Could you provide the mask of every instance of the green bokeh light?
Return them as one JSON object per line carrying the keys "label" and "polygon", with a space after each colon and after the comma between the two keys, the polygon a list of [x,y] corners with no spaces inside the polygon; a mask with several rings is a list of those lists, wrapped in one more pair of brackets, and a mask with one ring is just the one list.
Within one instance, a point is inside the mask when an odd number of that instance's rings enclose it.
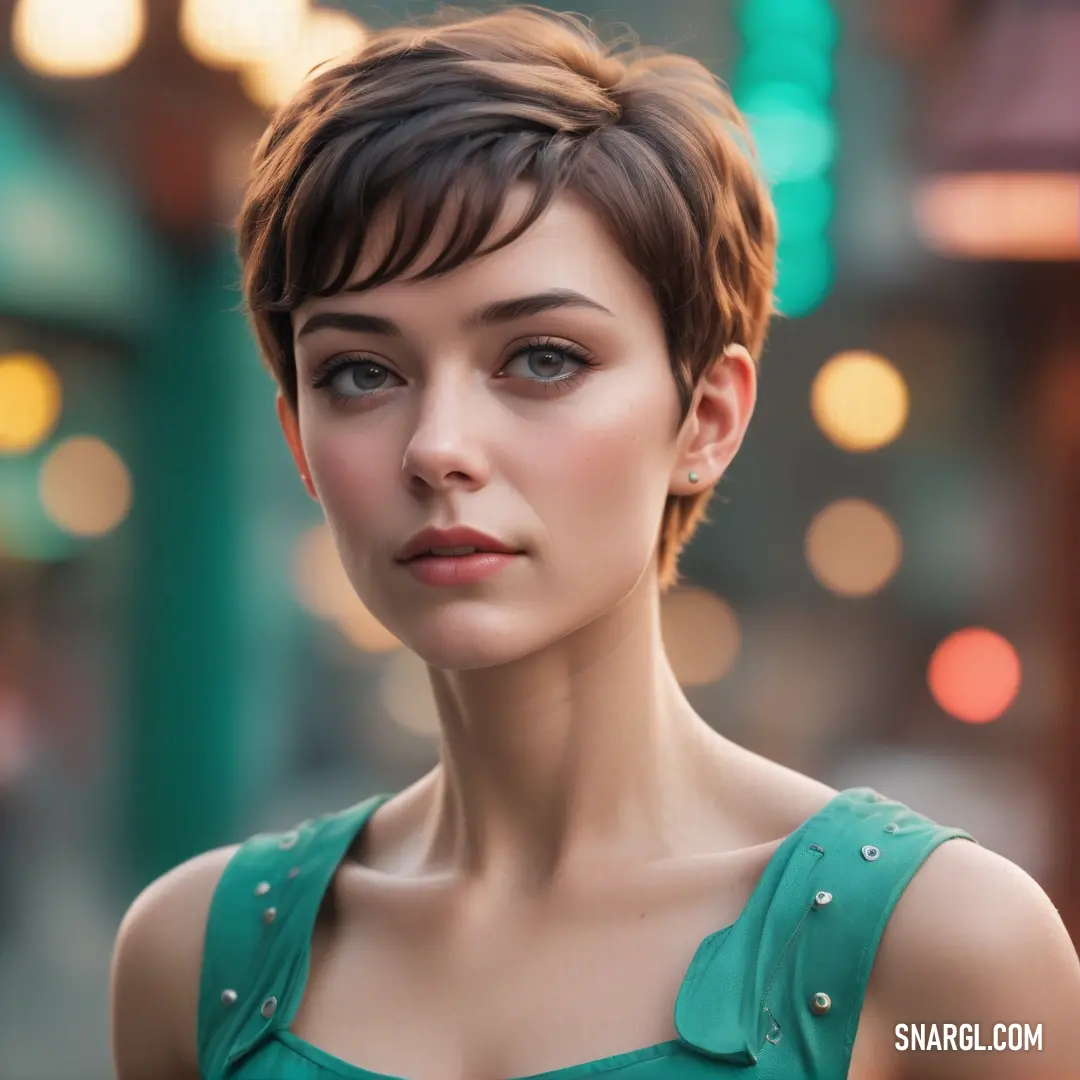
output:
{"label": "green bokeh light", "polygon": [[803,87],[809,94],[822,101],[827,100],[833,88],[833,71],[828,54],[799,41],[784,37],[757,43],[743,53],[737,64],[733,82],[733,93],[738,100],[751,93],[761,84],[774,83],[788,83]]}
{"label": "green bokeh light", "polygon": [[763,171],[771,184],[804,180],[817,176],[829,169],[835,158],[838,139],[836,123],[830,109],[803,88],[785,83],[768,83],[759,85],[735,100],[748,119]]}
{"label": "green bokeh light", "polygon": [[833,186],[825,176],[820,175],[802,180],[778,184],[772,189],[771,194],[778,218],[781,244],[787,245],[800,243],[818,237],[827,228],[832,216],[834,197]]}
{"label": "green bokeh light", "polygon": [[839,35],[839,24],[828,0],[743,0],[735,13],[735,21],[745,41],[749,43],[781,38],[793,39],[817,49],[830,50],[835,44]]}
{"label": "green bokeh light", "polygon": [[778,265],[779,273],[776,291],[776,304],[781,314],[789,318],[798,318],[810,313],[819,306],[829,293],[833,281],[834,271],[833,254],[828,240],[824,235],[801,242],[781,245],[778,254]]}

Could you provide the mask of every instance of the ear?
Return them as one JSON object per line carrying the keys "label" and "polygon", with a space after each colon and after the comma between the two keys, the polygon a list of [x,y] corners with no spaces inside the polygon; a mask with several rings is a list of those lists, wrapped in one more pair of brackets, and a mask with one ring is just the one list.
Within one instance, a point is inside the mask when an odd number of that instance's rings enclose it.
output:
{"label": "ear", "polygon": [[[708,489],[719,481],[740,448],[756,404],[757,386],[756,365],[748,352],[742,345],[731,345],[708,368],[699,379],[689,411],[679,435],[679,448],[670,488],[672,495],[691,495]],[[689,479],[691,472],[697,475],[696,483]]]}
{"label": "ear", "polygon": [[276,409],[279,422],[287,444],[305,488],[312,499],[319,500],[313,485],[301,439],[299,421],[295,411],[279,391],[276,400]]}

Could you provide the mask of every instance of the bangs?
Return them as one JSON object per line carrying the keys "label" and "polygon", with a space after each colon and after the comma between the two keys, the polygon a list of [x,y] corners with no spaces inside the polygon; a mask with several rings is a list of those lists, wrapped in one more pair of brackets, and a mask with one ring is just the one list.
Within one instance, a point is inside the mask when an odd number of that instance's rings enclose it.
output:
{"label": "bangs", "polygon": [[[270,133],[258,155],[250,205],[266,208],[260,232],[272,242],[278,277],[255,281],[250,306],[268,312],[290,311],[309,297],[370,288],[408,274],[441,227],[447,239],[415,276],[422,279],[445,273],[472,258],[508,245],[534,223],[554,197],[569,184],[588,137],[618,117],[620,109],[597,85],[578,79],[568,102],[566,74],[548,65],[463,58],[458,50],[429,40],[394,56],[392,65],[378,51],[323,74],[308,88],[312,101],[294,103],[293,123]],[[523,180],[535,188],[529,205],[514,226],[488,245],[510,191]],[[360,259],[374,243],[381,255],[361,282],[351,280]],[[351,87],[347,108],[337,92]]]}
{"label": "bangs", "polygon": [[[447,273],[476,257],[493,252],[515,241],[537,221],[554,198],[570,185],[576,146],[549,133],[520,132],[482,141],[451,139],[417,154],[416,137],[406,122],[385,136],[386,147],[357,146],[338,154],[330,147],[302,177],[282,219],[283,275],[273,294],[260,298],[264,311],[290,312],[310,297],[364,291],[400,278],[423,280]],[[522,182],[532,187],[531,199],[516,220],[493,236],[511,191]],[[362,257],[371,263],[361,278],[355,276]],[[373,156],[381,167],[372,169]]]}

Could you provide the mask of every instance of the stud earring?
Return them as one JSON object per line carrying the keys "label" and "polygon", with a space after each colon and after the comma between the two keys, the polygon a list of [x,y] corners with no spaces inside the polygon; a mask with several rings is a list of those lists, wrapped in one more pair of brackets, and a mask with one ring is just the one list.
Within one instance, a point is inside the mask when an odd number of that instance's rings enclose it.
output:
{"label": "stud earring", "polygon": [[695,471],[690,471],[688,475],[688,479],[690,483],[696,483],[700,480],[699,474]]}

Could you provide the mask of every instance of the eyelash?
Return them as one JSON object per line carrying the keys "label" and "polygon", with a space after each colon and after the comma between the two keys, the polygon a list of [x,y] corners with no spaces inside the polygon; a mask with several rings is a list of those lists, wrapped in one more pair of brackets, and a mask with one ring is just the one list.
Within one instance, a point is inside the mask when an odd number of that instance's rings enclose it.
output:
{"label": "eyelash", "polygon": [[[543,350],[558,354],[575,361],[580,365],[567,374],[553,379],[525,379],[530,383],[543,387],[545,393],[564,393],[569,391],[597,365],[591,354],[581,347],[570,343],[548,338],[536,338],[528,341],[515,350],[500,368],[500,374],[505,367],[522,355],[532,351]],[[364,394],[350,395],[339,393],[333,389],[333,381],[340,372],[350,367],[363,365],[377,367],[390,372],[384,365],[359,353],[336,355],[320,365],[312,375],[310,381],[313,389],[324,391],[334,404],[341,405],[373,397],[380,393],[380,388]]]}

